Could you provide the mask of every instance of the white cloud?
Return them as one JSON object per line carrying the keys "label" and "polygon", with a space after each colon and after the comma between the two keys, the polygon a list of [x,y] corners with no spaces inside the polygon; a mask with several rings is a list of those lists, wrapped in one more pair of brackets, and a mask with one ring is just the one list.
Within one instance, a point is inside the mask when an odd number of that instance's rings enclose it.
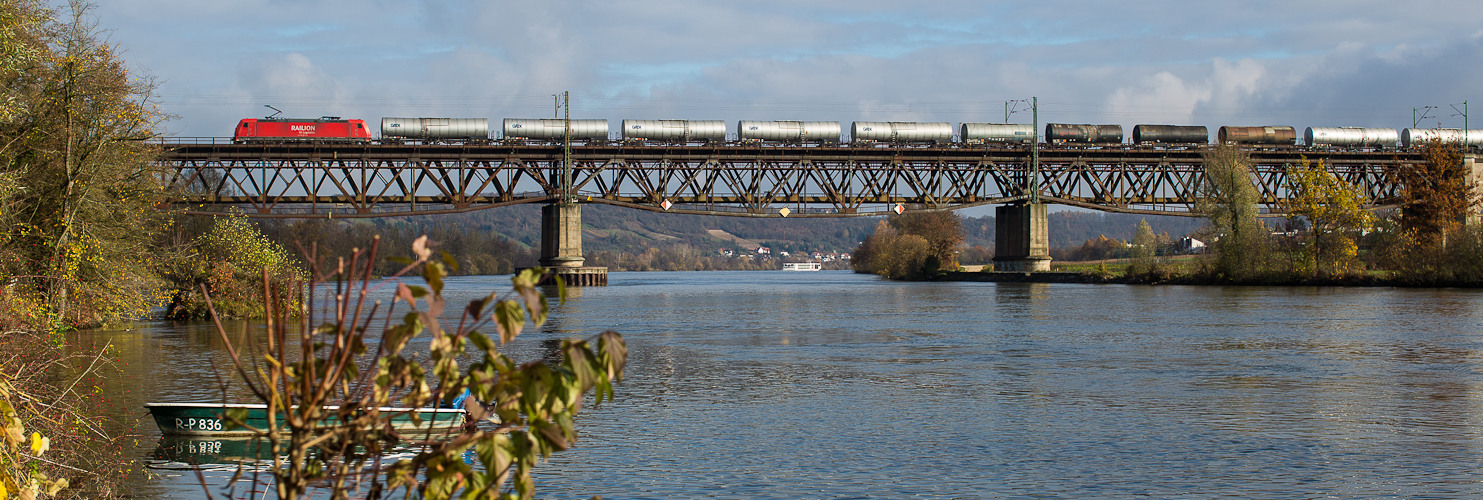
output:
{"label": "white cloud", "polygon": [[1042,121],[1221,124],[1290,121],[1353,121],[1367,113],[1391,116],[1429,100],[1462,100],[1479,71],[1455,62],[1480,60],[1482,3],[1470,0],[1266,2],[1025,3],[960,0],[914,4],[880,0],[849,2],[755,1],[751,2],[607,1],[486,2],[471,0],[416,2],[385,0],[349,10],[340,2],[111,0],[96,10],[133,66],[159,77],[165,111],[181,116],[171,127],[190,135],[217,134],[241,116],[258,116],[267,101],[296,104],[296,115],[338,114],[368,118],[397,115],[545,116],[552,93],[570,89],[581,114],[648,118],[999,121],[1004,100],[1040,96]]}

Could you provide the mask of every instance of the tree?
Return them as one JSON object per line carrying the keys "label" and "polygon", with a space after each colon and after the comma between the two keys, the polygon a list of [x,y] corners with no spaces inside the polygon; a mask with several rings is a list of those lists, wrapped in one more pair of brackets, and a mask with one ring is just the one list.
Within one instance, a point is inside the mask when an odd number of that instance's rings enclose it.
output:
{"label": "tree", "polygon": [[177,289],[166,314],[173,319],[209,318],[209,311],[203,296],[209,293],[217,316],[225,318],[262,318],[268,311],[262,307],[267,301],[261,294],[264,274],[272,281],[280,283],[304,279],[304,272],[283,246],[271,240],[239,213],[215,217],[211,228],[192,242],[188,256],[170,261],[165,273]]}
{"label": "tree", "polygon": [[897,237],[897,231],[886,221],[882,220],[878,222],[873,233],[866,238],[852,253],[851,263],[856,273],[867,274],[876,274],[878,266],[877,259],[886,253],[889,243]]}
{"label": "tree", "polygon": [[1211,231],[1216,239],[1212,245],[1218,253],[1213,272],[1216,276],[1227,279],[1245,279],[1254,276],[1261,268],[1266,256],[1264,227],[1258,220],[1258,194],[1251,180],[1251,161],[1249,155],[1231,145],[1221,145],[1207,150],[1202,154],[1205,174],[1199,188],[1197,210],[1207,215]]}
{"label": "tree", "polygon": [[1299,252],[1302,257],[1302,265],[1298,270],[1301,274],[1341,276],[1356,271],[1358,246],[1350,234],[1368,230],[1373,222],[1373,215],[1364,208],[1365,200],[1358,187],[1341,181],[1328,170],[1322,160],[1313,166],[1305,157],[1298,166],[1289,168],[1286,174],[1286,183],[1289,193],[1284,207],[1289,215],[1307,219],[1309,228],[1305,244]]}
{"label": "tree", "polygon": [[1403,226],[1420,245],[1444,245],[1448,234],[1454,231],[1462,224],[1470,209],[1478,205],[1479,200],[1474,187],[1468,180],[1469,172],[1464,168],[1462,153],[1458,145],[1445,143],[1436,137],[1423,144],[1423,163],[1401,164],[1392,172],[1393,178],[1402,186],[1399,193]]}
{"label": "tree", "polygon": [[1401,206],[1397,230],[1382,234],[1382,241],[1377,247],[1380,263],[1396,271],[1396,278],[1404,282],[1420,284],[1475,284],[1483,272],[1479,270],[1483,259],[1477,252],[1483,249],[1483,232],[1462,227],[1466,217],[1479,203],[1476,186],[1471,183],[1459,146],[1434,139],[1423,145],[1423,163],[1398,165],[1390,174],[1400,186],[1398,201]]}
{"label": "tree", "polygon": [[[143,141],[153,136],[159,115],[148,102],[150,83],[130,75],[88,14],[88,5],[77,0],[70,3],[65,19],[31,1],[0,3],[0,15],[6,22],[0,33],[0,78],[5,84],[0,119],[0,256],[0,270],[16,292],[6,298],[33,296],[33,305],[52,327],[95,324],[140,316],[166,297],[166,286],[152,267],[157,257],[151,246],[154,233],[167,226],[156,206],[164,194],[152,163],[154,148]],[[11,302],[7,311],[16,316],[18,304]]]}
{"label": "tree", "polygon": [[926,239],[914,234],[904,234],[886,241],[884,249],[876,258],[875,273],[891,279],[916,279],[936,272],[938,267],[929,265],[935,256],[930,243]]}
{"label": "tree", "polygon": [[1128,270],[1128,274],[1152,274],[1156,268],[1155,255],[1159,243],[1157,237],[1146,219],[1141,219],[1135,228],[1129,250],[1132,261]]}
{"label": "tree", "polygon": [[[857,273],[870,273],[893,279],[917,279],[934,274],[943,267],[931,243],[922,236],[900,232],[886,221],[881,221],[877,224],[876,229],[852,254],[851,263]],[[952,267],[956,268],[955,260]]]}
{"label": "tree", "polygon": [[902,234],[915,235],[922,237],[929,244],[930,254],[938,259],[940,268],[952,270],[958,268],[957,255],[957,247],[964,242],[964,234],[960,218],[956,213],[949,211],[936,211],[932,212],[912,212],[891,217],[888,223]]}
{"label": "tree", "polygon": [[1155,234],[1145,218],[1140,220],[1135,229],[1133,238],[1131,242],[1133,257],[1136,259],[1150,259],[1154,256],[1158,242]]}

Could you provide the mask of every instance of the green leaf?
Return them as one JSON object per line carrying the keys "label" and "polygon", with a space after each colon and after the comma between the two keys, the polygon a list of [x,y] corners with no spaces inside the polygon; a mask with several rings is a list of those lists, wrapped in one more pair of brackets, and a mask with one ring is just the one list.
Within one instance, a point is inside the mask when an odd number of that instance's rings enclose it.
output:
{"label": "green leaf", "polygon": [[475,330],[469,332],[468,336],[477,348],[483,351],[492,351],[496,349],[496,347],[491,339],[486,335]]}
{"label": "green leaf", "polygon": [[604,364],[608,378],[614,381],[621,381],[627,360],[627,352],[626,343],[618,332],[608,330],[599,335],[598,343],[600,354],[599,358]]}
{"label": "green leaf", "polygon": [[441,251],[440,253],[441,259],[445,266],[450,270],[454,272],[458,272],[459,265],[455,258],[447,251]]}
{"label": "green leaf", "polygon": [[447,275],[441,263],[435,262],[429,262],[424,266],[423,275],[424,279],[431,288],[434,294],[440,296],[443,289],[443,278]]}
{"label": "green leaf", "polygon": [[531,428],[536,431],[537,435],[552,447],[559,451],[563,451],[570,448],[570,444],[565,434],[559,426],[540,418],[531,422]]}
{"label": "green leaf", "polygon": [[536,286],[540,279],[546,272],[543,268],[535,267],[522,270],[511,278],[513,287],[518,290],[522,288],[527,288]]}
{"label": "green leaf", "polygon": [[505,344],[511,341],[520,334],[525,322],[525,314],[519,302],[512,300],[504,300],[496,303],[494,319],[499,330],[500,344]]}

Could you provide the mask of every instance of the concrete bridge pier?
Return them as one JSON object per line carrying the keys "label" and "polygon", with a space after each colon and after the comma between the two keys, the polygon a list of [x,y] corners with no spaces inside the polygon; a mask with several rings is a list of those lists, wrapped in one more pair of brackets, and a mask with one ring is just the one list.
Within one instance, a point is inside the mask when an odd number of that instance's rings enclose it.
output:
{"label": "concrete bridge pier", "polygon": [[[1463,154],[1463,165],[1464,171],[1468,172],[1468,182],[1473,185],[1483,187],[1483,163],[1477,162],[1477,154]],[[1464,223],[1470,226],[1483,224],[1483,205],[1470,207]]]}
{"label": "concrete bridge pier", "polygon": [[607,286],[607,267],[584,266],[585,260],[582,253],[581,206],[575,203],[556,203],[542,206],[542,233],[540,265],[551,270],[569,286]]}
{"label": "concrete bridge pier", "polygon": [[1049,255],[1047,205],[1038,203],[1018,203],[998,206],[995,210],[996,222],[994,270],[999,271],[1023,272],[1042,271],[1049,271],[1051,259]]}

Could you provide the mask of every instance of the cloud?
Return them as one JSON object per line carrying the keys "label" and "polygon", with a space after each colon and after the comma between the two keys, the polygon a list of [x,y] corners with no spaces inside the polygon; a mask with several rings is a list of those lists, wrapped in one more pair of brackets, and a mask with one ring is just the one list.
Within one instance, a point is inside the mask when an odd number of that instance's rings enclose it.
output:
{"label": "cloud", "polygon": [[1040,96],[1042,122],[1241,124],[1295,122],[1377,122],[1407,115],[1412,106],[1464,100],[1478,76],[1479,45],[1483,1],[1421,0],[1412,4],[1379,1],[1243,2],[1030,3],[959,0],[913,4],[884,0],[841,2],[752,1],[730,2],[552,0],[547,2],[417,1],[380,0],[349,10],[340,2],[245,0],[228,4],[179,0],[111,0],[96,11],[133,66],[161,78],[164,109],[181,117],[171,127],[185,134],[214,135],[243,116],[260,116],[263,104],[292,103],[301,115],[337,114],[367,118],[396,115],[513,117],[547,116],[552,93],[571,90],[577,114],[613,119],[634,118],[1002,121],[1004,101]]}
{"label": "cloud", "polygon": [[344,89],[338,79],[314,64],[309,57],[299,53],[289,53],[281,55],[269,56],[256,59],[245,64],[238,71],[237,86],[251,95],[269,98],[282,98],[297,102],[302,100],[315,101],[334,101],[344,96]]}

